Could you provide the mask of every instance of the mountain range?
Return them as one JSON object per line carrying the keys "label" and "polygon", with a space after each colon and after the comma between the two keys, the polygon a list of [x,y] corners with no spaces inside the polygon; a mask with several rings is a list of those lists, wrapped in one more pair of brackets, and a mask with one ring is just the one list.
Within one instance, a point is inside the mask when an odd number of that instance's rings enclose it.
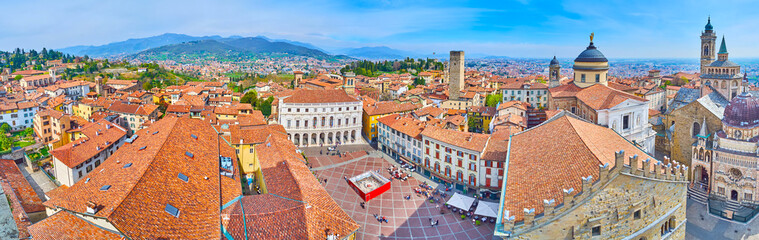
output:
{"label": "mountain range", "polygon": [[[120,58],[144,58],[149,60],[168,59],[175,59],[196,56],[201,56],[219,58],[239,58],[255,55],[289,55],[306,56],[318,58],[343,58],[347,56],[355,58],[371,60],[417,58],[446,58],[448,54],[423,54],[395,49],[385,46],[334,49],[330,52],[309,43],[280,39],[271,39],[265,36],[247,37],[238,36],[222,37],[217,35],[199,37],[173,33],[166,33],[161,35],[143,38],[138,38],[96,46],[86,46],[82,45],[56,49],[64,53],[80,56],[87,55],[91,57]],[[488,56],[483,54],[467,54],[468,57],[483,57]]]}

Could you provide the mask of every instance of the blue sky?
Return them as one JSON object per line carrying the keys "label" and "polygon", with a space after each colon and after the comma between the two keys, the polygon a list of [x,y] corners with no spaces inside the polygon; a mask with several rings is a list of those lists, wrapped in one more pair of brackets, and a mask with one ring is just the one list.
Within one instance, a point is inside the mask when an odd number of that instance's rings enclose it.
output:
{"label": "blue sky", "polygon": [[0,18],[0,49],[9,50],[16,47],[31,48],[59,48],[77,45],[99,45],[111,42],[157,35],[168,32],[192,35],[251,36],[259,35],[308,42],[328,50],[364,46],[384,46],[422,53],[444,53],[455,48],[474,53],[519,57],[574,57],[587,46],[589,33],[595,32],[595,44],[610,58],[697,58],[700,34],[710,14],[719,37],[725,34],[731,57],[759,57],[758,1],[616,1],[582,1],[578,0],[556,1],[507,0],[495,1],[418,0],[414,1],[370,0],[289,1],[285,0],[179,1],[110,1],[88,0],[46,1],[25,0],[3,3],[4,14]]}

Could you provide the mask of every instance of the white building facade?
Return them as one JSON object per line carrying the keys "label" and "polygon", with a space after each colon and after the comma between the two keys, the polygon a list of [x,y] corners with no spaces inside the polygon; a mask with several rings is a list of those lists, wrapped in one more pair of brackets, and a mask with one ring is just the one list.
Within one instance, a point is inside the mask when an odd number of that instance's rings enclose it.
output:
{"label": "white building facade", "polygon": [[297,146],[327,146],[351,144],[358,144],[364,142],[361,138],[362,120],[362,102],[346,94],[344,90],[312,90],[300,89],[288,96],[279,99],[279,113],[278,123],[283,125],[288,134],[288,138]]}
{"label": "white building facade", "polygon": [[17,131],[22,130],[28,127],[33,127],[33,123],[34,117],[39,108],[38,104],[34,102],[21,102],[17,103],[12,103],[0,105],[0,123],[8,123],[11,127],[12,131]]}
{"label": "white building facade", "polygon": [[548,86],[544,84],[540,83],[516,83],[514,84],[505,85],[501,88],[503,97],[503,102],[516,101],[521,101],[525,102],[530,103],[533,108],[546,108],[548,104]]}
{"label": "white building facade", "polygon": [[648,121],[649,117],[649,113],[648,102],[644,102],[633,99],[628,99],[623,102],[610,108],[606,109],[597,110],[597,124],[607,126],[614,130],[626,139],[636,145],[640,147],[649,154],[653,154],[655,149],[655,132]]}

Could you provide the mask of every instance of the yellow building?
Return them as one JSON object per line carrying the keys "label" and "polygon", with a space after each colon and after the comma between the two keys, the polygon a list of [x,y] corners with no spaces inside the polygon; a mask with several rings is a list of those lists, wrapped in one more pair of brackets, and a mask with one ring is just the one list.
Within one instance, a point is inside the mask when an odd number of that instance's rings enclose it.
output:
{"label": "yellow building", "polygon": [[363,128],[362,130],[364,135],[371,141],[376,140],[378,131],[377,132],[378,119],[385,116],[396,113],[406,113],[417,109],[421,107],[420,105],[409,103],[397,103],[393,101],[376,102],[372,99],[368,99],[364,101],[362,118]]}

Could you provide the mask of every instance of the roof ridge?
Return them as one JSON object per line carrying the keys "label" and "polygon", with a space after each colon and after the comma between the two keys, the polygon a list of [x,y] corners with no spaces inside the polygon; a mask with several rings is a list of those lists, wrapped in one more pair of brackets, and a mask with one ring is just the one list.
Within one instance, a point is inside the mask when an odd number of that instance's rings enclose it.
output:
{"label": "roof ridge", "polygon": [[[108,216],[104,216],[108,219],[116,210],[120,208],[125,199],[134,193],[133,191],[136,186],[140,183],[144,176],[149,170],[150,164],[148,164],[148,166],[137,179],[133,185],[129,189],[128,194],[124,195],[124,197],[119,200],[117,205],[113,209],[113,210],[109,212]],[[156,157],[160,151],[164,148],[166,141],[172,134],[175,130],[175,127],[180,118],[176,117],[174,117],[171,129],[167,135],[166,138],[161,145],[161,146],[150,159],[151,159],[151,162],[155,160],[155,155]],[[115,223],[111,222],[114,226],[115,228]]]}
{"label": "roof ridge", "polygon": [[[603,163],[601,161],[599,158],[595,153],[589,146],[587,142],[581,137],[576,127],[573,122],[568,119],[567,120],[567,121],[571,127],[575,134],[580,140],[584,149],[587,149],[593,156],[596,160],[599,165]],[[575,119],[582,120],[582,119],[576,116],[572,115]],[[596,124],[585,121],[587,123],[593,124],[596,125]],[[599,126],[602,127],[604,126]]]}

